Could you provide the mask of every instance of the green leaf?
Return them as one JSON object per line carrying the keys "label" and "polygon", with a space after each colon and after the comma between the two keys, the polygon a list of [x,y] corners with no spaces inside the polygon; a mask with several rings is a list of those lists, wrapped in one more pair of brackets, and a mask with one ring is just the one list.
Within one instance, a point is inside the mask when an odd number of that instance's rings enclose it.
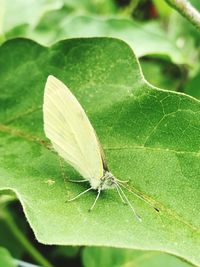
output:
{"label": "green leaf", "polygon": [[0,266],[5,267],[16,267],[16,265],[10,254],[7,250],[2,247],[0,247]]}
{"label": "green leaf", "polygon": [[[99,245],[165,251],[182,257],[197,265],[200,264],[200,255],[198,251],[200,244],[199,190],[200,162],[199,158],[200,140],[200,102],[186,95],[158,89],[152,86],[144,80],[139,64],[130,48],[123,41],[107,38],[92,38],[88,39],[75,39],[63,41],[49,48],[45,48],[29,40],[18,39],[7,42],[0,47],[0,65],[1,121],[0,132],[1,136],[0,167],[0,188],[14,190],[22,204],[27,218],[38,240],[45,244],[74,245]],[[124,180],[130,179],[130,188],[159,209],[159,213],[128,191],[127,195],[142,218],[142,222],[138,222],[128,206],[123,205],[115,190],[107,190],[103,192],[93,212],[87,213],[96,196],[96,192],[90,192],[73,202],[65,203],[67,199],[85,190],[89,185],[64,182],[58,156],[49,149],[43,131],[42,107],[45,80],[49,74],[53,74],[67,84],[83,106],[102,144],[110,170],[118,178]],[[70,179],[81,178],[66,164],[65,173]]]}
{"label": "green leaf", "polygon": [[200,70],[199,70],[196,75],[192,78],[186,83],[184,88],[184,92],[192,96],[198,98],[196,99],[200,99],[200,92],[199,88],[200,80]]}
{"label": "green leaf", "polygon": [[57,9],[61,7],[63,1],[59,0],[41,0],[37,1],[31,0],[28,1],[24,0],[18,0],[14,1],[10,0],[0,0],[0,20],[0,33],[4,34],[9,31],[18,26],[25,24],[33,25],[37,24],[38,21],[43,15],[44,14],[50,10]]}
{"label": "green leaf", "polygon": [[[6,39],[16,37],[26,36],[29,30],[35,27],[43,16],[45,17],[46,13],[51,12],[57,10],[62,10],[58,13],[62,18],[63,9],[66,11],[65,16],[70,12],[74,10],[77,12],[106,14],[115,13],[116,7],[112,0],[102,0],[94,2],[87,0],[75,0],[77,1],[69,0],[40,0],[36,1],[32,0],[17,0],[13,2],[12,0],[0,0],[0,41],[2,42]],[[65,7],[62,9],[63,5]]]}
{"label": "green leaf", "polygon": [[[9,222],[7,219],[6,213],[7,213],[9,209],[8,207],[9,203],[13,202],[16,198],[12,191],[6,190],[2,190],[4,191],[0,191],[0,246],[4,247],[9,250],[13,257],[18,258],[20,258],[23,254],[25,250],[23,246],[22,246],[9,226]],[[12,211],[13,215],[20,225],[21,227],[23,224],[23,232],[27,232],[24,223],[24,218],[17,217],[15,213],[16,207]]]}
{"label": "green leaf", "polygon": [[150,251],[146,252],[134,250],[126,249],[106,248],[88,247],[84,248],[82,256],[84,267],[128,267],[158,267],[162,266],[175,267],[193,267],[188,263],[183,261],[177,257],[159,252]]}
{"label": "green leaf", "polygon": [[66,16],[66,12],[64,9],[47,13],[42,19],[35,29],[31,30],[27,34],[26,36],[44,45],[48,45],[60,40],[67,38],[86,37],[112,37],[121,39],[127,42],[131,46],[138,57],[149,55],[156,56],[169,59],[173,62],[179,64],[191,64],[193,63],[187,55],[183,54],[181,50],[177,46],[175,42],[169,39],[164,31],[157,22],[142,23],[118,16],[112,17],[106,17],[83,15],[76,15],[74,12]]}
{"label": "green leaf", "polygon": [[[15,258],[21,258],[24,254],[26,250],[25,249],[19,241],[15,234],[11,230],[9,226],[9,222],[6,219],[4,215],[1,210],[0,213],[0,246],[3,246],[8,249]],[[27,228],[23,229],[23,232],[27,233]],[[22,216],[21,220],[23,219],[24,221],[24,219]],[[20,218],[17,219],[20,221]],[[23,225],[24,227],[24,222]]]}
{"label": "green leaf", "polygon": [[75,0],[77,1],[71,0],[63,0],[64,5],[71,8],[79,12],[83,12],[96,14],[111,14],[116,12],[117,8],[115,1],[111,0],[100,0],[96,1],[86,0]]}

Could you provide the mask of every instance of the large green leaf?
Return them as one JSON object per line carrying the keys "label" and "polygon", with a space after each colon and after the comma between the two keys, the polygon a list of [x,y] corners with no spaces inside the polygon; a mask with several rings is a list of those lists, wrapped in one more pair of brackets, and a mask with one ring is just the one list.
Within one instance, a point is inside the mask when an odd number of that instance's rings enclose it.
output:
{"label": "large green leaf", "polygon": [[158,267],[162,266],[173,267],[189,267],[194,266],[174,256],[165,253],[149,251],[147,252],[140,251],[127,249],[107,248],[88,247],[83,250],[83,256],[82,254],[83,262],[85,267],[105,267],[103,266],[110,267]]}
{"label": "large green leaf", "polygon": [[5,267],[16,267],[16,263],[15,265],[14,261],[8,251],[2,247],[0,247],[0,266]]}
{"label": "large green leaf", "polygon": [[[122,41],[106,38],[96,38],[92,39],[75,39],[63,41],[49,48],[45,48],[29,40],[18,39],[6,42],[0,48],[1,127],[1,165],[0,188],[14,190],[22,204],[27,218],[38,240],[46,244],[81,245],[98,245],[166,251],[180,256],[196,264],[200,264],[200,255],[198,249],[200,245],[199,189],[200,163],[199,157],[200,143],[200,102],[188,96],[154,88],[144,80],[138,63],[131,49]],[[128,192],[129,198],[142,218],[142,222],[137,221],[128,206],[122,204],[115,190],[108,190],[103,192],[93,212],[88,214],[88,209],[94,201],[97,192],[90,192],[72,203],[65,203],[65,200],[86,189],[89,185],[65,183],[61,173],[58,156],[48,149],[49,145],[45,141],[41,106],[43,102],[44,85],[48,74],[53,74],[66,83],[76,96],[86,111],[103,146],[110,169],[117,178],[126,180],[130,179],[130,187],[159,209],[159,213],[144,202]],[[69,178],[81,178],[66,164],[66,173]]]}

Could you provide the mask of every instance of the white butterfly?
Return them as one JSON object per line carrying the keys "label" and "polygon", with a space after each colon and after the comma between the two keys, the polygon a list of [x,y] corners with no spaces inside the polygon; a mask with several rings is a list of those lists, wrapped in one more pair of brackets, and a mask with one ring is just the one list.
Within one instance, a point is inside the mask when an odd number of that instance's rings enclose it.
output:
{"label": "white butterfly", "polygon": [[102,149],[95,132],[85,112],[76,98],[64,84],[54,76],[50,75],[47,80],[45,87],[43,108],[44,118],[44,130],[46,135],[50,140],[55,150],[61,157],[78,171],[84,179],[83,181],[89,181],[91,187],[86,190],[75,197],[69,200],[70,201],[74,200],[85,193],[93,189],[97,190],[98,194],[90,210],[93,209],[100,195],[101,190],[115,188],[123,202],[128,204],[138,219],[142,220],[137,214],[120,186],[123,186],[122,182],[113,176],[109,170],[105,161]]}

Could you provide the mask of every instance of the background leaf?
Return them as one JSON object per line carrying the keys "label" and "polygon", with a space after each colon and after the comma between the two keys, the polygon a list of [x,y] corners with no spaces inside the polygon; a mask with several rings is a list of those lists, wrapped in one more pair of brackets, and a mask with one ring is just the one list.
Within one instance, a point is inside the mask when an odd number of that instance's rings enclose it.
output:
{"label": "background leaf", "polygon": [[[173,62],[180,63],[186,63],[189,58],[187,59],[178,48],[175,43],[170,41],[160,26],[155,22],[141,23],[125,18],[116,17],[111,18],[101,17],[97,17],[71,14],[71,16],[64,16],[61,21],[60,9],[59,11],[51,12],[44,17],[42,21],[38,25],[33,32],[30,32],[29,37],[32,38],[40,43],[45,45],[50,43],[50,44],[65,38],[86,37],[113,37],[121,39],[127,42],[134,50],[137,56],[140,57],[146,55],[159,55],[170,58]],[[58,24],[53,23],[56,15],[59,20]],[[51,27],[54,27],[54,31],[52,31]],[[45,43],[47,39],[49,43]]]}
{"label": "background leaf", "polygon": [[[31,41],[20,39],[4,43],[0,49],[1,106],[1,150],[0,189],[12,189],[21,201],[25,214],[39,241],[46,244],[81,245],[99,245],[143,249],[160,250],[178,255],[197,265],[200,264],[200,256],[198,250],[200,244],[199,231],[199,187],[200,165],[199,160],[200,138],[200,105],[199,101],[185,95],[161,90],[154,88],[144,80],[138,63],[131,49],[122,41],[106,38],[96,38],[92,39],[74,39],[61,42],[49,48],[45,48]],[[129,193],[128,196],[143,220],[141,223],[135,219],[130,209],[122,204],[115,190],[108,190],[102,193],[101,197],[92,213],[87,212],[94,200],[97,192],[90,192],[79,200],[66,204],[65,200],[86,189],[89,185],[79,185],[71,183],[64,183],[61,173],[58,156],[49,150],[43,133],[42,106],[45,80],[49,74],[53,74],[66,83],[76,96],[86,111],[104,148],[109,167],[117,178],[126,180],[130,179],[130,188],[161,210],[158,213],[141,200]],[[66,164],[66,175],[72,179],[81,178]]]}
{"label": "background leaf", "polygon": [[[0,242],[0,246],[7,248],[14,258],[21,258],[25,250],[25,249],[19,241],[18,238],[13,230],[12,225],[12,224],[8,218],[9,210],[9,203],[11,203],[16,199],[15,195],[8,191],[4,190],[0,192]],[[25,224],[24,218],[21,216],[22,217],[17,217],[15,213],[16,209],[16,206],[12,211],[12,216],[18,221],[18,225],[20,225],[21,229],[23,226],[23,231],[25,235],[27,231]]]}
{"label": "background leaf", "polygon": [[185,85],[184,91],[188,94],[199,99],[200,99],[200,91],[199,87],[200,81],[200,70],[193,78],[188,81]]}
{"label": "background leaf", "polygon": [[[178,12],[174,11],[170,17],[169,21],[168,30],[168,36],[172,41],[176,43],[177,47],[181,50],[183,54],[187,55],[190,60],[193,61],[193,65],[192,63],[193,68],[189,70],[191,74],[189,75],[195,75],[199,68],[200,52],[200,36],[199,31],[182,16]],[[192,0],[190,1],[200,12],[200,2],[197,0]]]}
{"label": "background leaf", "polygon": [[14,267],[18,266],[14,263],[14,261],[8,251],[2,247],[0,247],[0,266],[7,267]]}
{"label": "background leaf", "polygon": [[[177,35],[170,32],[170,36],[166,31],[159,21],[140,22],[132,19],[121,12],[116,13],[116,6],[112,0],[105,0],[93,2],[87,0],[83,1],[73,1],[69,0],[65,1],[59,0],[49,2],[45,0],[39,1],[33,1],[17,0],[13,5],[11,0],[5,1],[1,0],[0,7],[4,12],[2,10],[2,35],[0,38],[2,41],[16,37],[25,37],[36,41],[43,45],[50,45],[60,40],[68,38],[87,37],[113,37],[121,39],[125,41],[131,46],[138,57],[149,55],[158,57],[169,60],[177,64],[186,64],[192,66],[194,65],[194,53],[193,45],[190,53],[191,46],[184,43],[185,49],[180,49]],[[16,12],[20,13],[20,16],[14,16]],[[173,20],[171,25],[174,25]]]}
{"label": "background leaf", "polygon": [[110,267],[158,267],[162,266],[175,267],[189,267],[193,266],[186,262],[182,261],[182,260],[171,255],[159,252],[147,251],[149,252],[140,251],[134,250],[136,251],[126,249],[106,248],[88,247],[83,250],[83,263],[85,267],[105,267],[103,266]]}
{"label": "background leaf", "polygon": [[175,91],[179,91],[179,89],[182,85],[182,83],[184,79],[184,77],[182,73],[182,69],[175,65],[169,62],[168,63],[163,60],[158,59],[146,58],[147,57],[140,59],[140,64],[142,68],[142,70],[147,81],[154,85],[154,86],[169,90]]}

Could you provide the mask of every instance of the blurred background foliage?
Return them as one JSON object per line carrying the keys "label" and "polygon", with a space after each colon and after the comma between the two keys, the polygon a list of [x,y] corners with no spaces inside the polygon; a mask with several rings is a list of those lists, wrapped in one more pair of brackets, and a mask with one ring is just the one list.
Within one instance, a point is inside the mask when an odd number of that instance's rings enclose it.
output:
{"label": "blurred background foliage", "polygon": [[[0,0],[0,43],[4,42],[9,39],[17,37],[24,37],[29,38],[43,45],[48,46],[60,40],[68,38],[83,37],[106,36],[119,38],[125,41],[133,48],[135,53],[139,57],[145,77],[151,83],[156,86],[170,90],[185,92],[198,98],[198,92],[194,88],[194,82],[198,81],[199,73],[199,49],[200,36],[198,31],[184,18],[165,3],[165,1],[155,0],[92,0],[40,0],[36,1],[30,0],[19,0],[15,1],[9,0]],[[193,5],[200,10],[200,0],[192,0]],[[190,87],[192,78],[194,81]]]}
{"label": "blurred background foliage", "polygon": [[[146,80],[156,86],[164,89],[182,92],[200,99],[200,34],[187,20],[161,0],[36,0],[0,0],[0,43],[3,44],[6,40],[18,37],[29,38],[45,46],[49,46],[58,41],[66,38],[103,36],[120,38],[128,43],[133,49],[139,59]],[[155,267],[159,266],[178,267],[192,266],[173,256],[157,252],[145,252],[122,249],[70,247],[60,246],[45,246],[38,243],[26,221],[21,207],[15,195],[7,191],[0,193],[0,266],[4,267],[21,266],[29,266],[21,261],[37,263],[42,261],[44,266],[83,266],[87,267],[100,266],[142,266]],[[190,0],[193,5],[200,11],[200,0]]]}

